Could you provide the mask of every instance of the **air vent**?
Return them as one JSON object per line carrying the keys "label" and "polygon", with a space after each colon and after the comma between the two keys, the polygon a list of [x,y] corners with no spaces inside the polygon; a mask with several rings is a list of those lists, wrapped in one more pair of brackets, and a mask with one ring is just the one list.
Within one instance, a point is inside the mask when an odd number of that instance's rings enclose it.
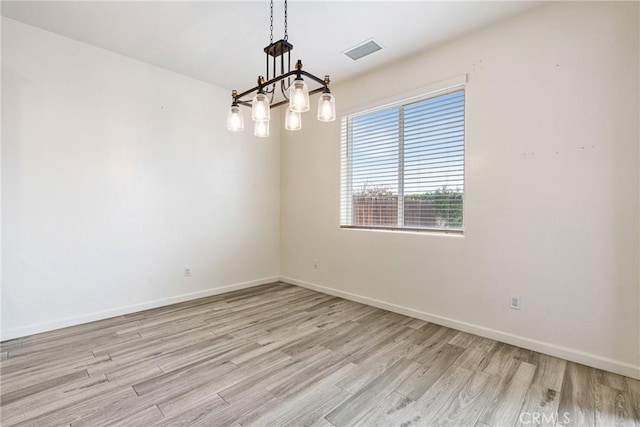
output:
{"label": "air vent", "polygon": [[377,51],[382,49],[382,46],[372,39],[370,39],[344,52],[344,54],[354,60],[357,60],[361,58],[371,54]]}

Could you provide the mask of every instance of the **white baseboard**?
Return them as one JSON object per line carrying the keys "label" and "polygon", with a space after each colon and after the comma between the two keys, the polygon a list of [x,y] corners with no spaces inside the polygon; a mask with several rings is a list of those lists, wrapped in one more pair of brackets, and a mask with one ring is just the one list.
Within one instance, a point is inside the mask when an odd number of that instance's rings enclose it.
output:
{"label": "white baseboard", "polygon": [[50,322],[41,323],[3,331],[1,339],[2,341],[77,325],[127,314],[196,299],[234,291],[266,284],[279,281],[279,277],[275,276],[214,288],[146,302],[126,306],[104,311],[91,313]]}
{"label": "white baseboard", "polygon": [[346,299],[430,322],[516,346],[557,357],[596,368],[633,378],[640,379],[640,366],[638,366],[588,353],[575,349],[536,340],[501,331],[440,316],[356,294],[288,277],[281,276],[280,280],[284,282]]}

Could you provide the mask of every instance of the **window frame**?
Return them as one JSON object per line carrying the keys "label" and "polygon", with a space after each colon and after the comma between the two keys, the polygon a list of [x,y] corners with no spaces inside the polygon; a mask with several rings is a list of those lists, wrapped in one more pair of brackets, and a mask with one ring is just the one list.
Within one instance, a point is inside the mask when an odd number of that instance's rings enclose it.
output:
{"label": "window frame", "polygon": [[[467,134],[467,107],[468,103],[467,76],[463,75],[422,89],[409,94],[401,95],[390,100],[380,101],[372,106],[355,110],[342,115],[341,120],[340,147],[340,186],[339,209],[339,229],[356,230],[426,234],[431,235],[443,235],[464,237],[466,230],[467,209],[466,184]],[[426,227],[384,226],[343,224],[344,217],[352,218],[352,202],[344,202],[345,192],[353,195],[353,169],[352,118],[395,107],[399,109],[399,130],[398,153],[404,152],[404,123],[403,116],[405,106],[459,91],[464,91],[464,105],[463,120],[464,132],[462,148],[463,159],[462,170],[463,183],[462,206],[462,224],[460,229]],[[400,200],[400,194],[404,198],[404,156],[399,157],[398,172],[398,200]],[[398,204],[398,223],[404,223],[404,200]]]}

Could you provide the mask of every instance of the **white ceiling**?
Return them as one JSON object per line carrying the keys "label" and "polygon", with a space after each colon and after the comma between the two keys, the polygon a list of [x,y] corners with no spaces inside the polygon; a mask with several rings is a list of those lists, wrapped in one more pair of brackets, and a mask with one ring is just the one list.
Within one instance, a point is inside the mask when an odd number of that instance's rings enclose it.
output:
{"label": "white ceiling", "polygon": [[[225,88],[243,90],[254,86],[257,76],[265,73],[265,55],[262,48],[269,43],[269,1],[253,1],[2,1],[2,15],[38,27]],[[478,1],[465,2],[387,1],[317,1],[289,0],[289,40],[294,46],[291,60],[302,59],[306,70],[319,76],[330,74],[334,82],[346,79],[471,31],[537,6],[538,2]],[[357,61],[349,59],[342,52],[372,37],[385,48]],[[274,9],[274,40],[281,38],[283,31],[283,1],[277,0]]]}

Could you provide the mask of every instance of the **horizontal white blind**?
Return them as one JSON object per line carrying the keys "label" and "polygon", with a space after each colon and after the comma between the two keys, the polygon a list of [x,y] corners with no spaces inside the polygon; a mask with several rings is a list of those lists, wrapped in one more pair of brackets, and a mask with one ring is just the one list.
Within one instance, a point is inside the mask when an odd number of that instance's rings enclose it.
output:
{"label": "horizontal white blind", "polygon": [[341,177],[341,225],[347,227],[378,228],[398,228],[463,231],[465,91],[458,88],[438,95],[388,106],[381,109],[345,117],[342,122]]}

